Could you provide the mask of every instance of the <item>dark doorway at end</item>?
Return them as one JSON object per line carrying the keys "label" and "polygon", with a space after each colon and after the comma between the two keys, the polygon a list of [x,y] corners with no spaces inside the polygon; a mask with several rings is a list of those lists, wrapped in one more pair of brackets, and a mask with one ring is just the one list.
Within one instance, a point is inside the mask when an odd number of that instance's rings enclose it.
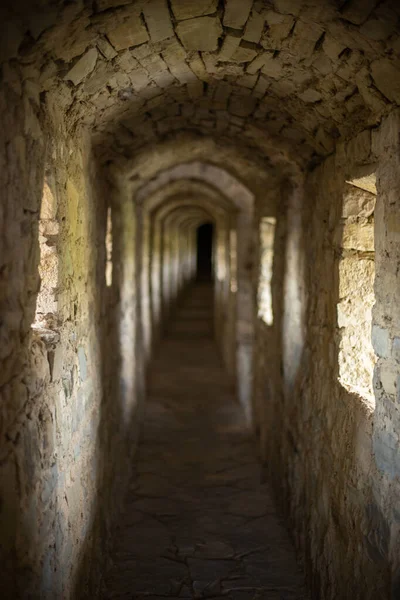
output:
{"label": "dark doorway at end", "polygon": [[197,280],[202,281],[212,281],[213,275],[212,269],[213,255],[213,239],[214,227],[212,223],[206,223],[201,225],[197,229]]}

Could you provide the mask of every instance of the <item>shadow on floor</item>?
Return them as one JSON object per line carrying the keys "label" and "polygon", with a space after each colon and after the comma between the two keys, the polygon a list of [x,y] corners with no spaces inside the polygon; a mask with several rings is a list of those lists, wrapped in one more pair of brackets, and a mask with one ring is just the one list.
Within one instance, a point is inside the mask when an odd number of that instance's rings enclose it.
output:
{"label": "shadow on floor", "polygon": [[193,287],[168,328],[167,335],[152,366],[145,420],[126,507],[117,531],[105,598],[195,598],[221,596],[234,599],[267,598],[271,600],[298,600],[306,598],[303,575],[296,564],[295,554],[284,526],[275,511],[268,485],[262,479],[253,438],[250,431],[246,429],[241,408],[235,400],[229,381],[220,361],[212,336],[212,289],[210,285],[200,284]]}

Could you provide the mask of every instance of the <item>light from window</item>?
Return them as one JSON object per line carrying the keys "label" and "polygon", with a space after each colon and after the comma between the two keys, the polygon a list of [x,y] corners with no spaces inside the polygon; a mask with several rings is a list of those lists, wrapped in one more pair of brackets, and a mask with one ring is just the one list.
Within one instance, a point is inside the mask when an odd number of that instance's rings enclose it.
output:
{"label": "light from window", "polygon": [[238,288],[237,283],[237,235],[236,230],[232,229],[230,232],[230,289],[232,293],[236,293]]}
{"label": "light from window", "polygon": [[375,267],[374,256],[374,221],[375,195],[365,190],[347,184],[343,200],[343,208],[341,225],[342,233],[341,238],[339,268],[339,299],[337,307],[337,315],[339,339],[339,381],[346,388],[373,403],[373,393],[372,380],[375,358],[371,341],[372,307],[375,301],[374,290]]}
{"label": "light from window", "polygon": [[107,211],[107,215],[106,236],[105,240],[106,252],[106,268],[105,272],[106,282],[107,287],[111,287],[112,283],[113,266],[112,259],[112,248],[113,244],[112,235],[112,220],[111,207],[109,207]]}
{"label": "light from window", "polygon": [[32,325],[35,328],[51,328],[55,325],[57,309],[58,263],[58,252],[57,247],[59,227],[56,217],[57,208],[55,196],[46,178],[44,183],[39,223],[39,238],[40,260],[39,265],[40,287],[37,297],[35,319]]}
{"label": "light from window", "polygon": [[274,247],[275,230],[276,224],[276,219],[272,217],[265,217],[261,219],[260,226],[260,270],[258,290],[258,317],[262,319],[267,325],[271,326],[273,322],[272,291],[271,284],[273,269]]}

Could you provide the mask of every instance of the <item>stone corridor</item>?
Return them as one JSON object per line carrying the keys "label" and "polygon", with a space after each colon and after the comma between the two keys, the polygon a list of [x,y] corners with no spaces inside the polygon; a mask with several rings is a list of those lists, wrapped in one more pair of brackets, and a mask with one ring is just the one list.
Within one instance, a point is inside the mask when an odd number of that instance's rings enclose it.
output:
{"label": "stone corridor", "polygon": [[313,600],[400,600],[400,0],[0,0],[0,596],[6,600],[96,600],[103,597],[233,597],[238,600],[300,598],[309,594]]}
{"label": "stone corridor", "polygon": [[125,508],[115,534],[115,546],[112,553],[112,566],[106,578],[106,599],[206,598],[219,597],[235,600],[306,600],[303,577],[296,563],[294,552],[285,527],[275,509],[268,484],[257,456],[255,441],[251,431],[244,426],[242,410],[234,396],[232,384],[225,372],[212,335],[212,289],[206,284],[197,284],[186,293],[170,325],[152,366],[143,428]]}

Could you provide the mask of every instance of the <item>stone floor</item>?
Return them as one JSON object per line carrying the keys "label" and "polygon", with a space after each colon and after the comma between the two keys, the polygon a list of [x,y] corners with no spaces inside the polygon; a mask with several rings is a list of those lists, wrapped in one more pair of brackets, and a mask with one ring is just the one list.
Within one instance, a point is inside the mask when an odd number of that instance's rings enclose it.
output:
{"label": "stone floor", "polygon": [[294,552],[284,527],[276,512],[257,457],[254,440],[243,425],[243,415],[222,365],[212,338],[212,289],[203,283],[192,288],[173,321],[153,363],[145,422],[125,511],[117,532],[112,566],[107,576],[105,598],[135,599],[140,598],[206,598],[222,596],[236,600],[264,599],[273,600],[307,599],[302,575],[296,563]]}

